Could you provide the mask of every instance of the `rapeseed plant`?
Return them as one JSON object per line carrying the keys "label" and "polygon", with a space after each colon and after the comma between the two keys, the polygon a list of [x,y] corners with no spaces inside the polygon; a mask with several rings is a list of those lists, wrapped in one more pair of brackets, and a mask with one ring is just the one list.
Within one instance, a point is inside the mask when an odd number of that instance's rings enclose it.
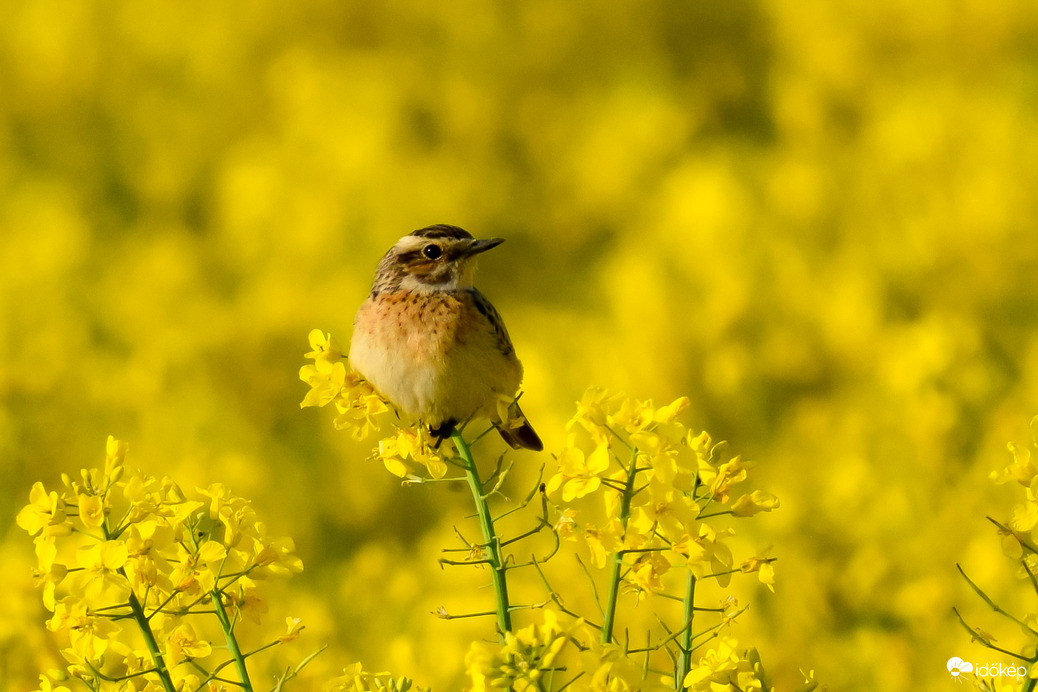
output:
{"label": "rapeseed plant", "polygon": [[[303,627],[298,619],[288,618],[286,631],[253,650],[243,650],[236,629],[244,618],[259,622],[267,608],[260,582],[268,578],[291,575],[304,569],[291,539],[270,537],[249,502],[218,483],[188,494],[168,477],[160,478],[129,470],[124,463],[128,445],[109,436],[103,467],[83,470],[77,479],[63,474],[61,489],[48,491],[42,483],[33,484],[29,503],[18,514],[16,523],[34,537],[38,564],[33,577],[42,588],[44,605],[52,614],[46,627],[68,642],[62,653],[69,665],[54,678],[41,676],[39,690],[67,689],[57,681],[76,680],[92,690],[160,691],[254,689],[247,662],[261,652],[296,638]],[[305,662],[285,673],[282,682],[296,675]]]}
{"label": "rapeseed plant", "polygon": [[[1007,446],[1013,461],[1001,470],[991,472],[990,479],[997,484],[1015,482],[1024,488],[1024,500],[1014,505],[1008,520],[1001,520],[988,516],[987,520],[995,526],[1000,536],[1003,553],[1016,567],[1016,577],[1027,581],[1038,597],[1038,470],[1032,460],[1032,449],[1010,442]],[[1005,689],[1021,690],[1030,692],[1038,687],[1038,611],[1032,610],[1024,614],[1016,614],[996,603],[968,574],[960,564],[958,570],[972,590],[994,612],[1014,625],[1024,636],[1024,643],[1019,647],[1007,648],[991,633],[969,624],[957,608],[952,608],[960,623],[969,632],[971,640],[988,650],[1009,657],[1015,675],[1003,676],[1004,666],[997,666],[998,676],[1012,681],[1007,688],[1004,679],[985,678],[986,672],[975,670],[972,664],[959,661],[955,677],[972,683],[979,689],[989,692]],[[1038,450],[1038,415],[1031,420],[1032,447]]]}
{"label": "rapeseed plant", "polygon": [[[729,627],[744,609],[731,594],[717,608],[697,601],[697,585],[709,579],[726,588],[733,575],[755,573],[762,584],[774,590],[774,557],[752,556],[737,564],[727,540],[735,530],[725,522],[777,509],[779,500],[765,491],[736,492],[754,467],[705,432],[695,432],[679,421],[690,402],[685,396],[663,406],[590,388],[577,403],[577,414],[566,424],[566,442],[524,500],[496,507],[509,468],[501,457],[488,475],[473,457],[472,446],[483,434],[468,438],[456,430],[451,437],[453,450],[436,442],[422,427],[400,427],[387,405],[367,383],[348,372],[342,350],[330,335],[315,329],[310,335],[312,363],[301,368],[300,378],[312,387],[300,406],[336,406],[335,426],[362,440],[391,421],[392,430],[371,454],[407,484],[465,480],[469,488],[483,539],[466,543],[463,559],[441,559],[443,565],[484,567],[491,573],[495,607],[470,614],[437,613],[444,618],[494,616],[498,643],[473,642],[464,661],[472,690],[607,690],[690,689],[710,691],[768,689],[763,669],[751,650],[740,654]],[[579,561],[582,549],[590,566],[581,563],[596,595],[596,612],[578,614],[566,606],[575,584],[555,588],[546,565],[566,552]],[[625,596],[635,603],[650,600],[656,625],[645,629],[646,645],[631,643],[630,628],[619,605]],[[517,605],[510,597],[509,584],[533,567],[546,592],[543,602]],[[547,531],[553,545],[544,555],[521,559],[517,543]],[[528,511],[532,528],[513,536],[500,535],[498,523],[505,515]],[[530,625],[515,627],[512,615],[528,610],[539,611]],[[672,601],[682,604],[680,617],[671,619],[663,605]],[[464,475],[449,476],[452,467]]]}

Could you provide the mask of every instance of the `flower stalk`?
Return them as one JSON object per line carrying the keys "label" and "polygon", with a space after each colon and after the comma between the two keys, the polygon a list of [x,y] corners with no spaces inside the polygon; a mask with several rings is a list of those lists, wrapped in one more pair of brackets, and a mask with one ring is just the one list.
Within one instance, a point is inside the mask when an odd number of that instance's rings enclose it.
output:
{"label": "flower stalk", "polygon": [[459,431],[454,430],[451,437],[461,459],[480,523],[487,560],[491,567],[496,600],[496,617],[500,641],[504,643],[506,634],[512,630],[511,618],[506,575],[507,568],[501,555],[501,543],[495,532],[494,524],[478,469],[468,444]]}
{"label": "flower stalk", "polygon": [[158,676],[165,692],[175,692],[176,689],[153,631],[150,625],[149,619],[145,613],[141,604],[135,593],[131,590],[129,596],[129,603],[133,618],[141,632],[153,661],[155,665],[155,672]]}
{"label": "flower stalk", "polygon": [[253,689],[245,661],[233,629],[233,625],[230,620],[223,603],[221,591],[215,588],[211,593],[211,597],[216,615],[223,630],[227,647],[238,673],[242,688],[247,692],[252,692]]}
{"label": "flower stalk", "polygon": [[676,681],[679,683],[685,679],[691,669],[692,633],[692,625],[695,608],[694,603],[697,578],[692,572],[688,571],[686,575],[686,588],[683,603],[683,616],[684,628],[681,633],[679,644],[679,652]]}
{"label": "flower stalk", "polygon": [[[612,641],[616,610],[618,602],[619,588],[622,577],[621,572],[623,564],[624,551],[620,550],[613,554],[612,559],[608,593],[601,634],[601,642],[606,645]],[[619,518],[624,532],[626,532],[631,510],[631,504],[635,491],[635,481],[637,473],[637,449],[632,449],[626,482],[623,488]]]}

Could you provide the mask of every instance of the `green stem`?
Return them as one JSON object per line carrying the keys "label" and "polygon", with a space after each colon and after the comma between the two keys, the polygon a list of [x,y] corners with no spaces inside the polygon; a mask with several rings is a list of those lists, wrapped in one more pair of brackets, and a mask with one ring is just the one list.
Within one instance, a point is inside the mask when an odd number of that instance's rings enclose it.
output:
{"label": "green stem", "polygon": [[245,660],[233,631],[233,627],[223,604],[220,589],[215,589],[210,593],[217,617],[224,632],[226,642],[240,679],[242,688],[248,692],[252,692],[253,689],[246,665]]}
{"label": "green stem", "polygon": [[601,635],[601,640],[603,644],[607,644],[612,641],[612,637],[617,603],[622,559],[621,554],[614,554],[609,582],[609,591],[607,596],[607,600]]}
{"label": "green stem", "polygon": [[501,553],[501,543],[495,532],[494,525],[477,467],[467,443],[458,431],[453,430],[451,437],[462,459],[473,500],[475,504],[482,531],[488,562],[491,566],[493,582],[496,596],[496,613],[500,641],[504,644],[504,634],[512,630],[506,575],[506,568]]}
{"label": "green stem", "polygon": [[[175,692],[176,689],[171,677],[163,655],[150,625],[150,621],[127,576],[125,568],[120,567],[117,572],[126,580],[129,586],[129,597],[128,602],[134,619],[143,636],[155,666],[155,671],[162,683],[165,692]],[[113,535],[109,528],[107,521],[102,528],[105,540],[112,540]]]}
{"label": "green stem", "polygon": [[[143,636],[155,666],[155,671],[159,677],[166,692],[175,692],[176,689],[157,641],[151,628],[149,620],[144,612],[143,607],[132,588],[129,597],[129,603],[133,616]],[[125,577],[125,573],[120,568],[119,572]]]}
{"label": "green stem", "polygon": [[[968,576],[960,565],[956,563],[956,566],[961,575],[984,602],[997,613],[1011,620],[1023,629],[1038,637],[1038,632],[1028,624],[1003,609],[999,606],[974,582]],[[1029,572],[1027,563],[1022,560],[1024,569]]]}
{"label": "green stem", "polygon": [[686,576],[686,590],[683,605],[684,628],[681,635],[680,652],[678,663],[678,676],[676,680],[676,689],[682,689],[682,685],[685,678],[691,670],[692,630],[692,624],[694,616],[694,601],[696,582],[696,576],[689,570]]}
{"label": "green stem", "polygon": [[1023,662],[1033,663],[1036,661],[1020,654],[1004,649],[993,644],[976,629],[969,625],[964,619],[957,609],[954,606],[952,609],[961,624],[971,635],[971,641],[976,641],[980,644],[985,647],[999,652],[1010,657],[1015,658]]}
{"label": "green stem", "polygon": [[[623,559],[623,551],[619,551],[613,556],[609,584],[609,589],[601,634],[601,642],[606,645],[612,641]],[[630,464],[622,495],[620,514],[621,525],[625,534],[629,518],[631,504],[634,494],[634,488],[637,471],[636,464],[638,451],[634,447],[631,454]]]}

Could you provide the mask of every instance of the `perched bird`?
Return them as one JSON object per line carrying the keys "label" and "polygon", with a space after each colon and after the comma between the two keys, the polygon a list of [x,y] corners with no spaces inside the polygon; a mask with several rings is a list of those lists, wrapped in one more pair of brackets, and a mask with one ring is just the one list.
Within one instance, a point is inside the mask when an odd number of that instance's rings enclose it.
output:
{"label": "perched bird", "polygon": [[474,418],[488,418],[512,447],[541,451],[544,445],[528,422],[512,427],[501,415],[502,407],[509,410],[508,418],[514,421],[522,415],[514,401],[524,373],[500,315],[472,283],[477,255],[501,244],[503,239],[476,239],[464,229],[448,225],[435,225],[416,231],[400,239],[380,260],[370,295],[357,312],[349,356],[351,367],[405,414],[423,421],[438,438],[448,437],[455,426]]}

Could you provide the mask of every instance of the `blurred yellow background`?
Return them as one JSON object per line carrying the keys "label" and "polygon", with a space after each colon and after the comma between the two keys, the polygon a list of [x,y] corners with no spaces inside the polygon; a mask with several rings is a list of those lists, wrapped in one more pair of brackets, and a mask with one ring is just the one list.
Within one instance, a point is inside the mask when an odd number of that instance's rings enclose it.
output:
{"label": "blurred yellow background", "polygon": [[101,463],[107,434],[130,441],[128,464],[196,486],[221,481],[251,500],[274,534],[294,536],[307,571],[285,584],[270,616],[301,615],[308,624],[300,652],[332,644],[314,665],[331,675],[356,658],[445,690],[458,688],[467,641],[487,634],[486,623],[442,622],[428,613],[464,591],[476,602],[482,577],[441,571],[435,561],[466,514],[464,496],[446,489],[405,488],[329,422],[329,411],[298,410],[306,386],[296,379],[310,328],[325,328],[345,343],[380,256],[400,235],[436,222],[509,241],[482,259],[477,283],[504,315],[527,373],[523,406],[551,451],[560,449],[574,400],[592,383],[663,403],[685,393],[694,401],[688,420],[759,463],[760,484],[781,497],[782,509],[760,518],[747,540],[779,557],[776,595],[747,590],[752,607],[735,628],[741,643],[756,646],[780,690],[797,684],[801,667],[838,690],[947,690],[947,659],[1001,660],[971,642],[950,613],[953,605],[1009,648],[1020,645],[958,578],[956,561],[1005,605],[1035,610],[984,515],[1005,519],[1019,491],[990,484],[987,473],[1008,463],[1006,440],[1029,444],[1027,423],[1038,405],[1038,5],[1026,0],[934,2],[835,0],[572,4],[547,1],[424,3],[9,0],[0,30],[0,690],[25,690],[58,661],[31,578],[32,543],[13,521],[33,482]]}

